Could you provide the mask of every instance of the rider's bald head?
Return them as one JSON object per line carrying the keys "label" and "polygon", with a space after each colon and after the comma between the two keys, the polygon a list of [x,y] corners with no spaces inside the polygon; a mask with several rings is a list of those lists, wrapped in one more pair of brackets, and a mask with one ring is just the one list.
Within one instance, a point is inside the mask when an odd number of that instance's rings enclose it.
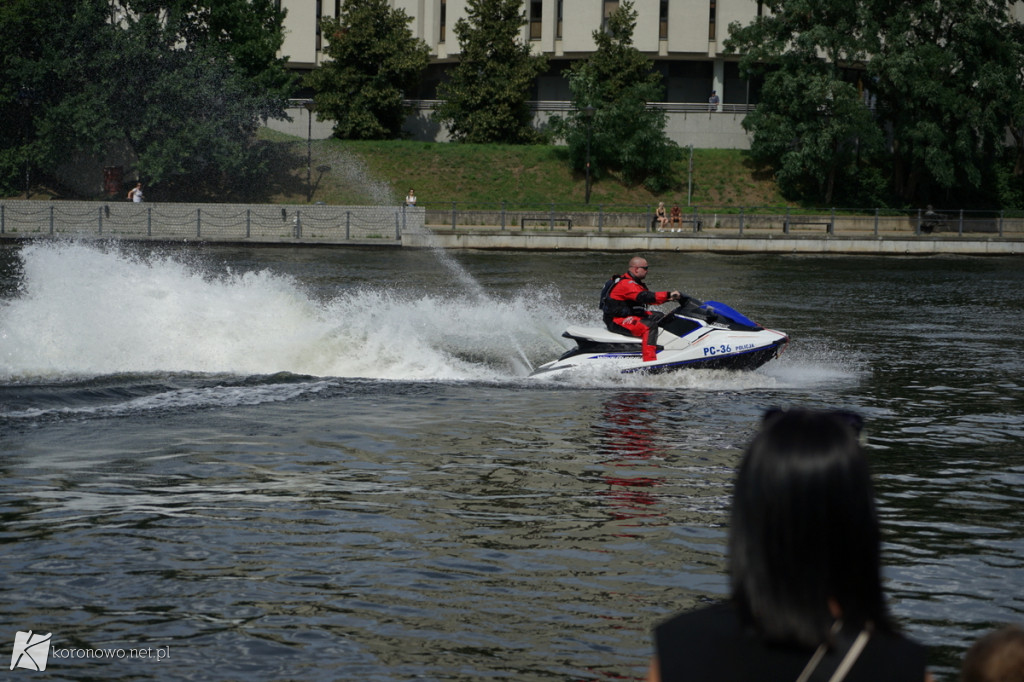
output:
{"label": "rider's bald head", "polygon": [[633,278],[640,280],[644,279],[646,277],[648,270],[648,265],[647,260],[638,256],[631,259],[629,263],[629,269],[628,271]]}

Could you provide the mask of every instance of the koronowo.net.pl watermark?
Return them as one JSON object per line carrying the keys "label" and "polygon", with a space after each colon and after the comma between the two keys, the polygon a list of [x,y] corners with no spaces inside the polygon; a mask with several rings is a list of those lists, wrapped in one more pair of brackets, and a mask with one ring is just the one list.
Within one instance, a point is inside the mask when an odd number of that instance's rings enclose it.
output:
{"label": "koronowo.net.pl watermark", "polygon": [[50,660],[145,660],[162,661],[169,658],[169,646],[119,648],[51,647],[52,633],[40,634],[30,630],[16,632],[12,654],[10,669],[21,668],[37,671],[45,671]]}

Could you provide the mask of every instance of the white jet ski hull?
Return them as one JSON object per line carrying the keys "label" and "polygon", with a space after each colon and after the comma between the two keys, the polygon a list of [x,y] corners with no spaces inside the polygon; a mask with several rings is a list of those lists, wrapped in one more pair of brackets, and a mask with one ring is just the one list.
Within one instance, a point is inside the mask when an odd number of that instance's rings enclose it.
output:
{"label": "white jet ski hull", "polygon": [[775,358],[782,352],[790,338],[782,332],[763,328],[722,303],[710,302],[703,304],[691,299],[661,320],[656,326],[657,359],[649,362],[642,361],[640,339],[599,328],[569,327],[562,336],[576,341],[576,348],[569,350],[558,359],[540,366],[530,376],[541,376],[603,367],[625,373],[647,372],[658,373],[697,368],[706,369],[753,370]]}

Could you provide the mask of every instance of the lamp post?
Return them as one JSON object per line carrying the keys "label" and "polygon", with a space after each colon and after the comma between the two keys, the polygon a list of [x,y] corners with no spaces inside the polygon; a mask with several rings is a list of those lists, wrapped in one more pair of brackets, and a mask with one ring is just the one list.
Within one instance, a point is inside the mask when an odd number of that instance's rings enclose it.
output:
{"label": "lamp post", "polygon": [[30,163],[29,144],[29,135],[31,124],[31,117],[33,109],[33,95],[32,90],[24,86],[19,90],[18,99],[24,109],[24,116],[22,121],[23,129],[23,151],[25,155],[25,198],[29,199],[31,195]]}
{"label": "lamp post", "polygon": [[688,182],[687,206],[691,205],[692,197],[692,186],[693,164],[693,145],[692,142],[689,146]]}
{"label": "lamp post", "polygon": [[303,103],[308,113],[307,153],[307,202],[312,201],[311,161],[311,143],[312,121],[312,115],[315,105],[313,100],[309,99]]}
{"label": "lamp post", "polygon": [[589,205],[591,189],[591,163],[590,152],[591,138],[592,120],[596,109],[591,105],[587,105],[583,110],[583,114],[586,121],[587,133],[585,174],[586,172],[585,203]]}

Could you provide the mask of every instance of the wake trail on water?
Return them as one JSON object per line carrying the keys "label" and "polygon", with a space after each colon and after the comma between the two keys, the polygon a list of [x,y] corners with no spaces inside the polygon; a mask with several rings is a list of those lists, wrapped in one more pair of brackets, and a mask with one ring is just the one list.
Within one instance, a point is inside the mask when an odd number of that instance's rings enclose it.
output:
{"label": "wake trail on water", "polygon": [[[600,325],[595,309],[564,304],[553,287],[540,293],[531,288],[498,297],[490,295],[456,262],[444,263],[459,274],[461,289],[455,293],[410,293],[386,287],[366,287],[317,296],[294,277],[267,270],[238,272],[189,262],[188,256],[134,253],[125,247],[74,242],[30,243],[20,250],[21,274],[17,294],[0,302],[0,381],[74,380],[120,374],[189,373],[247,376],[288,373],[305,376],[410,381],[521,381],[537,365],[559,356],[569,344],[559,336],[568,324]],[[828,361],[804,363],[782,359],[756,372],[685,371],[662,376],[624,375],[599,370],[553,383],[587,387],[612,386],[741,390],[833,381],[850,373]]]}
{"label": "wake trail on water", "polygon": [[510,338],[526,353],[547,353],[565,320],[557,303],[537,303],[537,296],[490,299],[481,292],[467,298],[431,292],[410,298],[407,293],[379,287],[345,291],[319,301],[295,278],[270,271],[210,272],[178,257],[134,254],[118,248],[76,243],[37,243],[21,249],[21,279],[17,296],[0,302],[0,379],[92,377],[120,373],[222,373],[242,375],[289,373],[314,376],[410,380],[499,380],[528,372],[522,360],[510,360]]}

